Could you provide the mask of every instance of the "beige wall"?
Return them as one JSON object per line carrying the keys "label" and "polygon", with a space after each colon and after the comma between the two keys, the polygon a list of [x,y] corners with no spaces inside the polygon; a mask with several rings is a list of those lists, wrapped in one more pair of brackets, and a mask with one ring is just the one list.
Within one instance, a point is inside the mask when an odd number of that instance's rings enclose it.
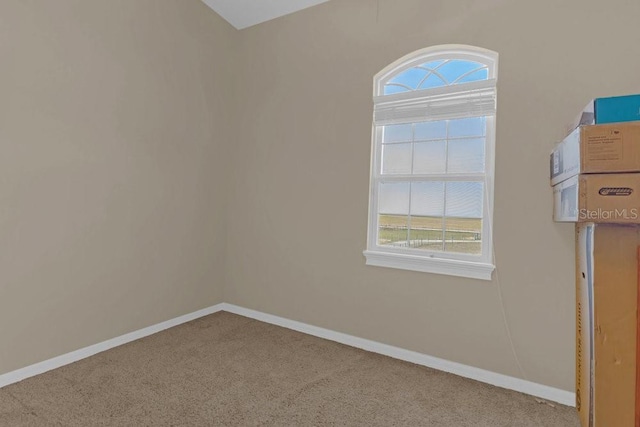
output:
{"label": "beige wall", "polygon": [[1,0],[0,5],[0,373],[6,372],[221,302],[224,276],[225,204],[230,111],[233,43],[236,32],[198,0]]}
{"label": "beige wall", "polygon": [[[229,207],[228,262],[225,301],[243,306],[567,390],[573,390],[574,373],[573,362],[574,341],[573,226],[551,222],[551,194],[548,184],[548,155],[555,141],[563,136],[565,125],[591,97],[639,92],[640,40],[637,24],[640,2],[627,0],[526,1],[522,0],[337,0],[241,32],[237,93],[242,120],[239,124],[234,179]],[[495,210],[495,249],[497,268],[493,282],[488,282],[366,266],[362,252],[366,243],[368,182],[373,75],[392,61],[418,48],[447,43],[472,44],[500,53]],[[512,351],[501,308],[500,291],[503,296],[505,314],[521,370]]]}

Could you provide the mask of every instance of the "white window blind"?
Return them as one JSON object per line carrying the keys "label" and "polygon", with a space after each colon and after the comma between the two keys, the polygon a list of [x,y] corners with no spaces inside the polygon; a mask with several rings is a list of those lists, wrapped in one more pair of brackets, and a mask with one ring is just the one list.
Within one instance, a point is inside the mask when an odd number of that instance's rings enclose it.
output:
{"label": "white window blind", "polygon": [[457,85],[454,90],[448,87],[425,90],[418,93],[414,92],[402,93],[391,95],[374,96],[374,124],[381,125],[418,122],[432,120],[494,115],[496,111],[496,79]]}

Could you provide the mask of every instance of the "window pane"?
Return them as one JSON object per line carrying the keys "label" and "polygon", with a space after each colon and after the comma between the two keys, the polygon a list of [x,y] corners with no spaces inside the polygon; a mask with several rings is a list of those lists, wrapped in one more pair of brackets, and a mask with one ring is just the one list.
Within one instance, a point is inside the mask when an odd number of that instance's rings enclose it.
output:
{"label": "window pane", "polygon": [[413,67],[401,73],[389,81],[388,83],[393,83],[408,87],[414,90],[418,87],[418,85],[427,74],[427,71],[421,68],[417,68]]}
{"label": "window pane", "polygon": [[401,247],[408,247],[408,217],[399,215],[378,215],[378,245]]}
{"label": "window pane", "polygon": [[413,165],[413,174],[429,174],[444,173],[446,164],[446,141],[442,140],[438,141],[421,142],[415,143]]}
{"label": "window pane", "polygon": [[485,138],[475,138],[473,139],[455,139],[449,141],[448,154],[448,163],[447,171],[450,173],[480,173],[484,171],[485,167]]}
{"label": "window pane", "polygon": [[470,218],[482,218],[483,208],[483,182],[464,182],[446,182],[446,193],[445,214],[447,217]]}
{"label": "window pane", "polygon": [[482,249],[482,219],[460,218],[453,218],[447,217],[445,220],[445,229],[444,250],[447,252],[461,253],[477,255],[481,255]]}
{"label": "window pane", "polygon": [[419,88],[420,89],[426,89],[438,87],[447,86],[447,82],[444,80],[438,75],[434,73],[432,73],[423,81]]}
{"label": "window pane", "polygon": [[409,242],[409,246],[414,249],[418,249],[441,252],[444,250],[443,241],[443,217],[432,217],[412,216],[410,219]]}
{"label": "window pane", "polygon": [[407,181],[400,183],[381,183],[379,186],[379,192],[378,196],[379,200],[378,210],[378,214],[409,215],[409,197],[410,185]]}
{"label": "window pane", "polygon": [[423,122],[415,124],[415,133],[414,140],[417,141],[426,140],[447,139],[447,121],[431,121],[429,122]]}
{"label": "window pane", "polygon": [[447,60],[435,60],[437,61],[433,61],[423,64],[422,67],[425,68],[432,70],[437,68]]}
{"label": "window pane", "polygon": [[443,251],[443,231],[444,197],[445,183],[440,181],[414,182],[411,187],[411,212],[409,236],[409,246],[415,249],[421,249],[435,251]]}
{"label": "window pane", "polygon": [[487,80],[488,78],[488,68],[484,68],[479,70],[472,72],[465,76],[463,76],[455,83],[465,83],[474,81],[478,81]]}
{"label": "window pane", "polygon": [[410,90],[406,88],[406,87],[398,85],[392,84],[386,84],[384,87],[384,95],[390,95],[400,93],[407,92]]}
{"label": "window pane", "polygon": [[484,137],[486,133],[486,117],[474,117],[470,118],[450,120],[449,125],[449,138],[468,137]]}
{"label": "window pane", "polygon": [[448,182],[446,186],[445,227],[444,251],[450,252],[481,255],[482,220],[484,189],[482,182]]}
{"label": "window pane", "polygon": [[411,189],[411,216],[443,217],[444,212],[444,193],[445,187],[444,182],[432,181],[426,182],[417,182],[412,184]]}
{"label": "window pane", "polygon": [[439,68],[438,71],[447,81],[448,85],[449,84],[453,83],[456,79],[465,74],[475,69],[482,67],[482,64],[477,63],[477,62],[461,60],[451,60],[446,63]]}
{"label": "window pane", "polygon": [[400,73],[385,83],[384,90],[384,95],[388,95],[399,93],[431,88],[447,86],[457,84],[488,79],[488,67],[478,62],[462,60],[436,60],[406,70]]}
{"label": "window pane", "polygon": [[399,144],[393,144],[383,145],[382,172],[384,174],[411,174],[412,150],[412,143],[401,143]]}
{"label": "window pane", "polygon": [[407,142],[412,141],[412,124],[402,124],[400,125],[392,125],[384,126],[383,135],[383,143],[396,142]]}

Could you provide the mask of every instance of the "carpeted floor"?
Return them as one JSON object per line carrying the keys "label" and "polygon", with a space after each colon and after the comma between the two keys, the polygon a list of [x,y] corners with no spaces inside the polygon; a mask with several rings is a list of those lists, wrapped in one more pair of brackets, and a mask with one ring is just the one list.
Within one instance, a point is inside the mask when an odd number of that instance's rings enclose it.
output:
{"label": "carpeted floor", "polygon": [[221,312],[159,333],[36,377],[0,389],[0,426],[214,426],[325,426],[510,426],[574,427],[579,425],[574,408],[540,403],[532,397],[349,347],[228,313]]}

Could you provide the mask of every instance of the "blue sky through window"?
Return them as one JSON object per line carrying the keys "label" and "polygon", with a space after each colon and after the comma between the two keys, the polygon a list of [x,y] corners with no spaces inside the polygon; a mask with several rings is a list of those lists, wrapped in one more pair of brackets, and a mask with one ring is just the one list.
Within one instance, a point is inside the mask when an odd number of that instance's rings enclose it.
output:
{"label": "blue sky through window", "polygon": [[384,86],[384,95],[389,95],[399,93],[445,86],[462,83],[484,80],[488,79],[488,67],[475,61],[457,60],[437,60],[422,64],[408,69],[392,77]]}

